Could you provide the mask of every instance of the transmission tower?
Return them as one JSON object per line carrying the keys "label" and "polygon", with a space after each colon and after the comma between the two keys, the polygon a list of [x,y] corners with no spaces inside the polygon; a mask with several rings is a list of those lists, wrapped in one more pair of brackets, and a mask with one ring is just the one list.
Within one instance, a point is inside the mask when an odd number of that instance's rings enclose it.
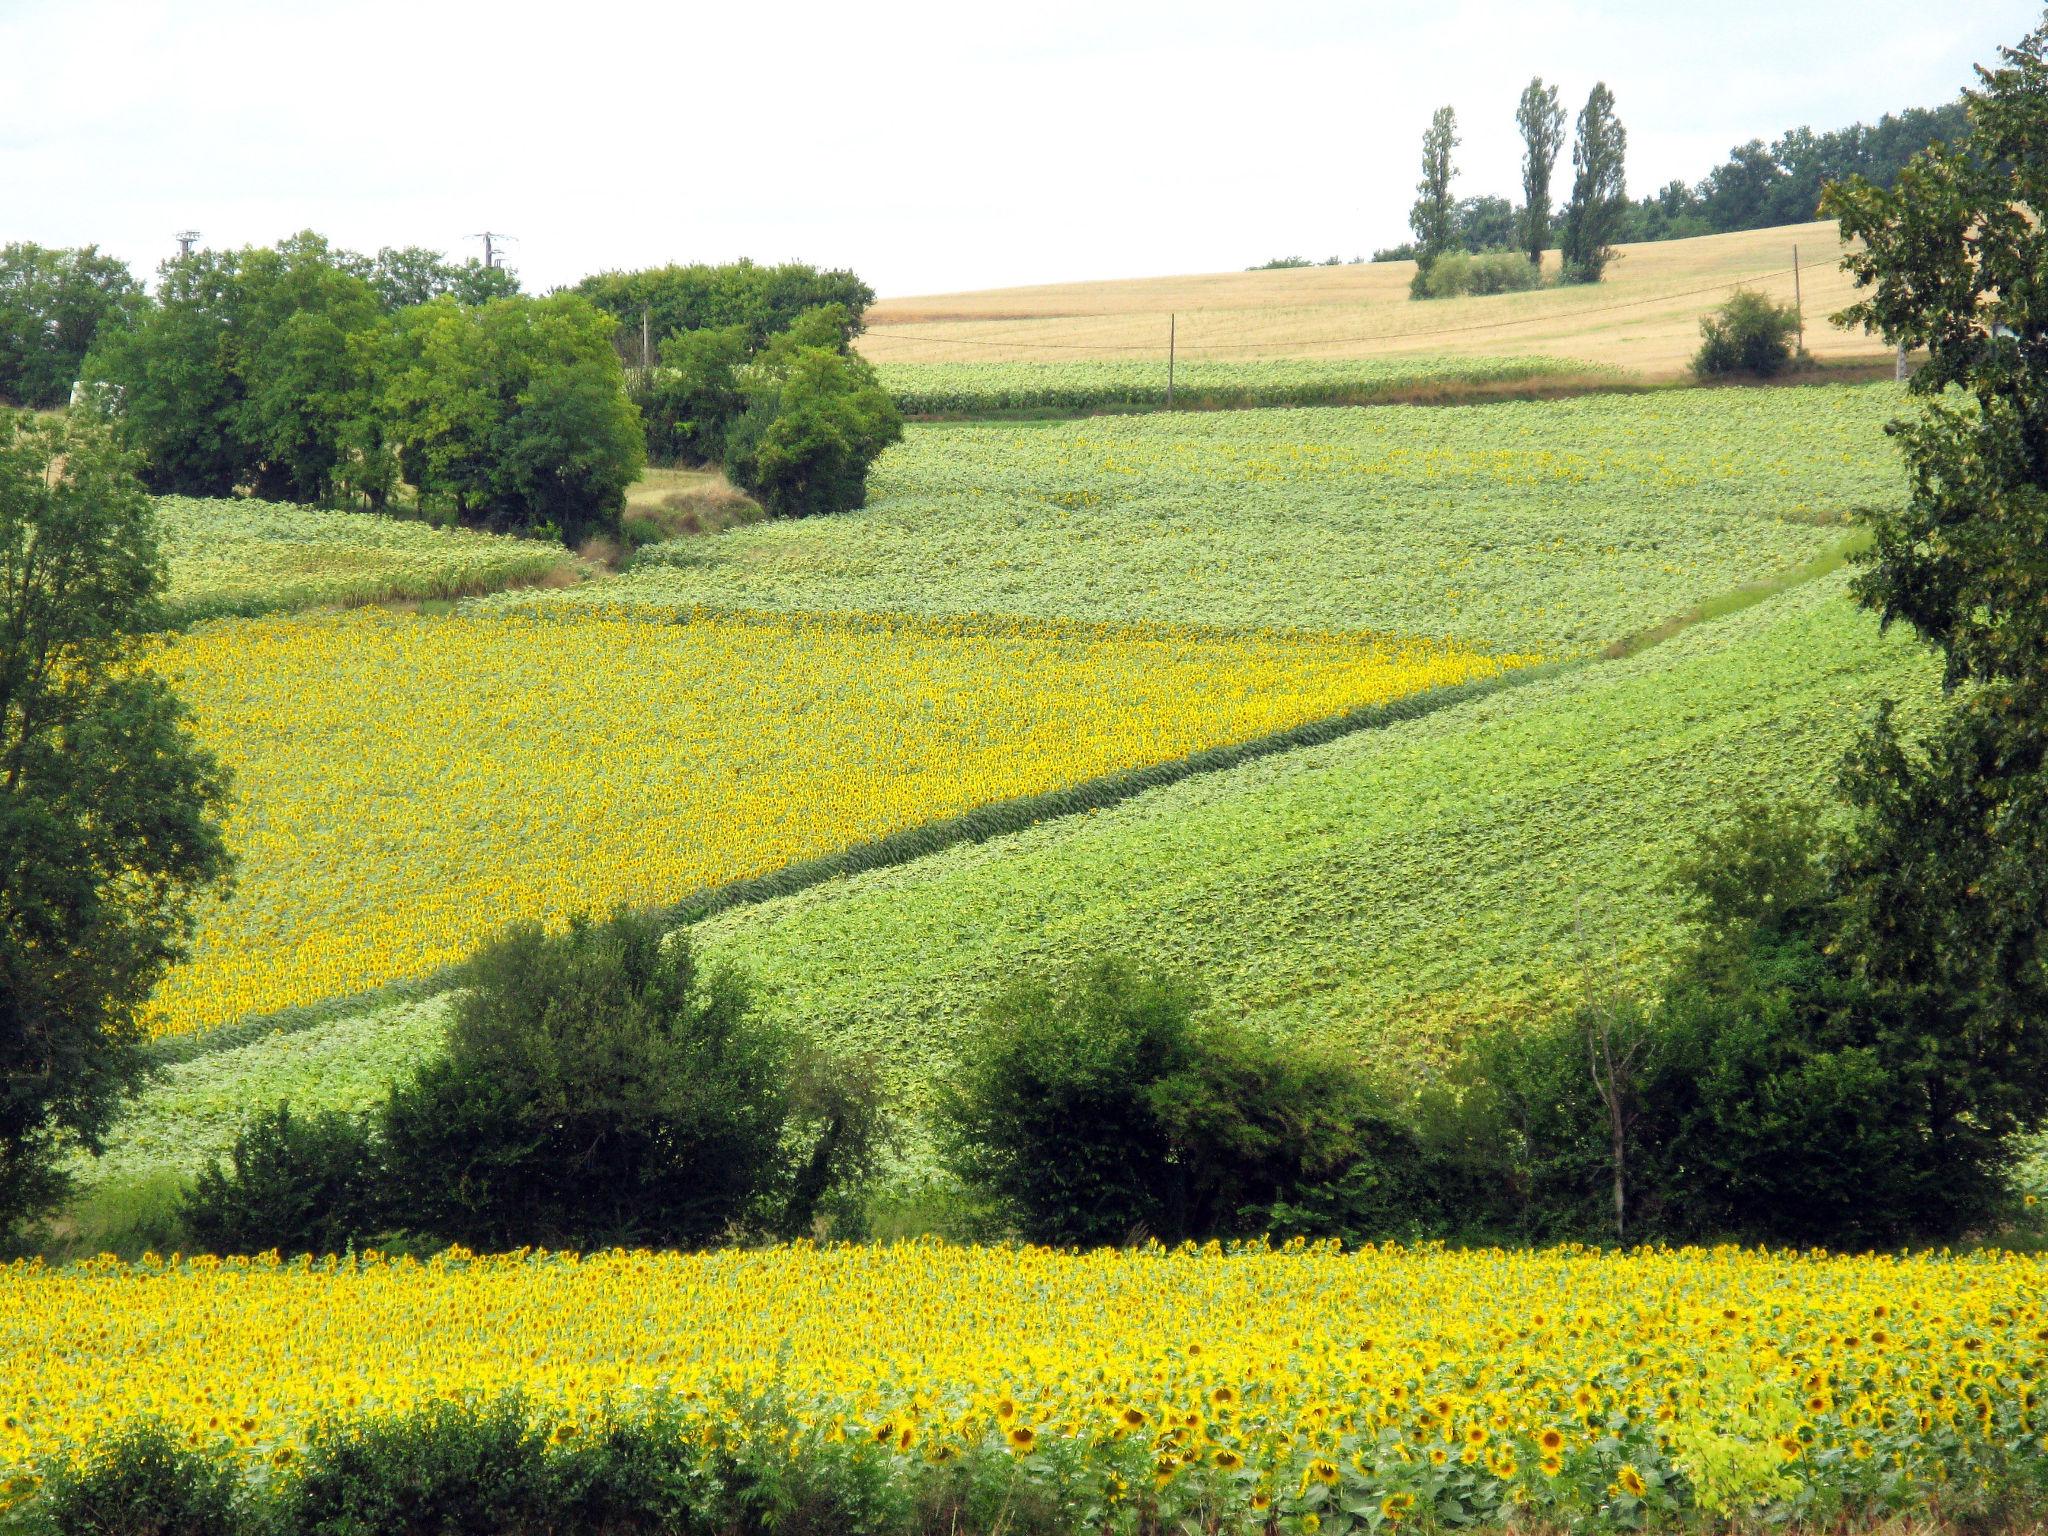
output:
{"label": "transmission tower", "polygon": [[201,237],[201,232],[197,230],[184,230],[176,233],[175,237],[180,245],[180,258],[188,257],[191,253],[194,245]]}
{"label": "transmission tower", "polygon": [[517,238],[502,232],[496,232],[485,230],[464,237],[481,239],[484,244],[484,263],[487,268],[496,267],[496,242],[506,242],[513,241]]}

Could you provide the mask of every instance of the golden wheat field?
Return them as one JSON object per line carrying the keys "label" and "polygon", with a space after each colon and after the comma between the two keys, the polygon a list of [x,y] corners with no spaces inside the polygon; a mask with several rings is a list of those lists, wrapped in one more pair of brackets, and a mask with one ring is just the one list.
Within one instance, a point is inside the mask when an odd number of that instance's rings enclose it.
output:
{"label": "golden wheat field", "polygon": [[40,1457],[76,1453],[116,1423],[158,1416],[198,1445],[259,1462],[289,1462],[314,1420],[522,1390],[568,1435],[660,1395],[707,1437],[758,1434],[771,1390],[787,1411],[766,1428],[793,1441],[861,1441],[883,1456],[936,1461],[993,1445],[1114,1486],[1142,1476],[1170,1513],[1177,1490],[1196,1490],[1235,1513],[1445,1515],[1605,1512],[1626,1527],[1679,1504],[1720,1516],[1762,1509],[1804,1514],[1966,1498],[1984,1479],[2037,1477],[2044,1466],[2040,1391],[2048,1260],[2011,1255],[1846,1258],[1739,1250],[1354,1250],[1294,1244],[1280,1250],[1132,1249],[1074,1253],[932,1244],[491,1258],[154,1261],[0,1268],[0,1483],[20,1494]]}
{"label": "golden wheat field", "polygon": [[1755,287],[1782,303],[1794,299],[1793,248],[1798,248],[1808,349],[1824,361],[1881,360],[1887,354],[1877,339],[1832,327],[1825,318],[1851,301],[1853,288],[1837,265],[1842,248],[1831,221],[1622,247],[1601,284],[1417,303],[1407,297],[1414,263],[1404,262],[1078,283],[882,300],[869,311],[860,351],[877,363],[1165,359],[1172,314],[1179,357],[1186,362],[1530,354],[1628,370],[1652,379],[1678,376],[1699,343],[1699,320],[1738,284]]}
{"label": "golden wheat field", "polygon": [[982,807],[1260,737],[1533,661],[1441,642],[1346,635],[1243,633],[1170,626],[588,609],[432,619],[375,611],[216,623],[165,643],[155,660],[194,711],[198,735],[233,769],[237,802],[227,832],[241,862],[232,899],[206,906],[193,958],[170,975],[153,1001],[155,1029],[169,1034],[350,994],[453,964],[506,922],[664,903]]}

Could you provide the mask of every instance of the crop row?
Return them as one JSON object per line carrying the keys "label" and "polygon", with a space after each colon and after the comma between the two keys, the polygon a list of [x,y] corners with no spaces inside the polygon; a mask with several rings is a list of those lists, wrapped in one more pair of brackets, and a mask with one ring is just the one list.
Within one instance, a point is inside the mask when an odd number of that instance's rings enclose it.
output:
{"label": "crop row", "polygon": [[1720,1249],[1601,1254],[1579,1250],[1107,1250],[1086,1254],[920,1245],[482,1259],[100,1263],[60,1272],[29,1263],[0,1272],[0,1484],[24,1498],[45,1458],[76,1455],[124,1420],[157,1417],[198,1446],[284,1476],[322,1415],[362,1416],[519,1389],[567,1439],[658,1397],[702,1440],[729,1444],[767,1432],[790,1450],[844,1443],[906,1468],[991,1450],[1041,1468],[1112,1522],[1119,1503],[1157,1500],[1163,1526],[1205,1507],[1228,1529],[1511,1523],[1638,1525],[1682,1512],[1768,1521],[1981,1504],[2041,1488],[2048,1472],[2038,1366],[2048,1335],[2048,1262],[2037,1256],[1833,1258]]}
{"label": "crop row", "polygon": [[1558,654],[1601,646],[1763,576],[1802,563],[1841,538],[1853,510],[1898,499],[1903,483],[1881,425],[1903,405],[1892,385],[1859,388],[1693,391],[1456,408],[1270,411],[1099,418],[1079,423],[920,426],[876,465],[866,510],[655,546],[619,583],[497,602],[616,600],[823,611],[965,612],[1430,634]]}
{"label": "crop row", "polygon": [[[1301,360],[1178,361],[1173,370],[1173,401],[1186,407],[1358,404],[1423,394],[1450,386],[1496,386],[1608,377],[1607,370],[1539,356]],[[1068,411],[1165,405],[1168,387],[1167,360],[1163,354],[1155,361],[1012,361],[976,363],[885,363],[877,368],[882,382],[906,415],[945,415],[1037,410]]]}
{"label": "crop row", "polygon": [[169,1034],[353,993],[444,967],[513,918],[560,922],[573,912],[660,905],[971,811],[1269,736],[1527,663],[1437,642],[1071,624],[696,614],[682,619],[581,608],[433,619],[374,611],[205,625],[162,646],[156,663],[194,710],[198,734],[233,770],[238,801],[227,831],[241,865],[232,897],[205,909],[193,959],[169,976],[154,1002],[156,1028]]}
{"label": "crop row", "polygon": [[167,604],[180,621],[404,599],[454,598],[536,581],[570,568],[569,556],[557,546],[372,515],[242,499],[171,497],[157,499],[157,528],[170,570]]}

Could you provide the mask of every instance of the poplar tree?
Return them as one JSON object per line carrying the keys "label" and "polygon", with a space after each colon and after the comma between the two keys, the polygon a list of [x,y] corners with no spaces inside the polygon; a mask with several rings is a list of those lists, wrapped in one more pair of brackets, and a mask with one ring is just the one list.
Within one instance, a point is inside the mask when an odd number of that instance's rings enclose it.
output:
{"label": "poplar tree", "polygon": [[1523,93],[1515,116],[1524,140],[1523,179],[1524,205],[1522,217],[1521,239],[1532,265],[1540,267],[1543,252],[1550,244],[1551,182],[1555,164],[1563,146],[1567,114],[1559,100],[1559,88],[1534,77]]}
{"label": "poplar tree", "polygon": [[1614,97],[1604,83],[1595,84],[1578,118],[1576,139],[1573,150],[1574,184],[1571,199],[1564,211],[1564,227],[1560,244],[1566,281],[1598,283],[1612,254],[1611,242],[1627,209],[1625,183],[1626,131],[1614,113]]}
{"label": "poplar tree", "polygon": [[1437,109],[1423,138],[1422,177],[1417,186],[1418,197],[1411,210],[1410,223],[1416,241],[1419,276],[1427,273],[1434,261],[1457,245],[1456,206],[1451,194],[1451,185],[1457,173],[1452,154],[1459,143],[1454,110],[1450,105]]}

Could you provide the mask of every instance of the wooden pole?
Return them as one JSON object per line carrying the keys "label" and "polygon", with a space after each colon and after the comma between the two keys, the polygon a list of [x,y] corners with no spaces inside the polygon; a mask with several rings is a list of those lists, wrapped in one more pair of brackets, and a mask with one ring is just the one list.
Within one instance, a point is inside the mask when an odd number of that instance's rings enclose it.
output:
{"label": "wooden pole", "polygon": [[1177,314],[1170,314],[1169,345],[1169,365],[1166,400],[1167,409],[1172,410],[1173,404],[1177,335]]}
{"label": "wooden pole", "polygon": [[643,372],[650,367],[650,306],[643,306],[643,319],[641,365]]}
{"label": "wooden pole", "polygon": [[1803,299],[1798,248],[1796,243],[1793,247],[1793,273],[1795,285],[1795,306],[1799,352],[1804,355],[1803,316]]}

